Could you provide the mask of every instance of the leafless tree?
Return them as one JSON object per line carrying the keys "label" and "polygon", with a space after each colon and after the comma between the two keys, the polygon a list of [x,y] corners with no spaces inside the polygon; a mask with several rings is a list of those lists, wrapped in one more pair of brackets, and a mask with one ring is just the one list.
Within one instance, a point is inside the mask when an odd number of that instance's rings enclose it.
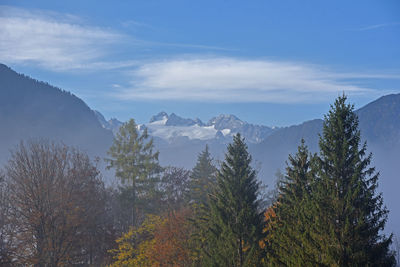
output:
{"label": "leafless tree", "polygon": [[13,250],[13,240],[12,235],[9,234],[13,232],[14,226],[9,222],[10,214],[10,205],[8,195],[9,197],[9,189],[5,180],[5,176],[0,172],[0,266],[12,266],[13,262],[12,252]]}
{"label": "leafless tree", "polygon": [[165,168],[162,176],[160,185],[161,185],[160,191],[162,192],[162,201],[161,205],[166,207],[169,210],[177,210],[183,206],[187,203],[189,199],[189,195],[190,171],[182,168],[174,167],[169,167]]}
{"label": "leafless tree", "polygon": [[55,266],[77,264],[93,264],[100,257],[98,251],[102,247],[100,243],[103,236],[100,232],[105,230],[101,219],[105,211],[103,192],[104,186],[99,176],[99,172],[86,155],[74,149],[45,141],[36,142],[32,141],[26,144],[22,142],[13,153],[5,169],[9,189],[10,213],[10,223],[16,227],[9,235],[15,240],[13,257],[18,263],[37,266]]}

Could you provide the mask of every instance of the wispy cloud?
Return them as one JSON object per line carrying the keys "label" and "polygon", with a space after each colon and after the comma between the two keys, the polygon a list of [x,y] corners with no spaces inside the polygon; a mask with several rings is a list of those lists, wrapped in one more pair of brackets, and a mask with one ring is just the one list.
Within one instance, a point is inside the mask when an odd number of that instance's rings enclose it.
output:
{"label": "wispy cloud", "polygon": [[[97,65],[104,67],[100,59],[107,55],[110,46],[123,40],[126,37],[110,30],[86,25],[82,20],[75,16],[69,15],[64,15],[52,12],[46,12],[39,10],[32,11],[4,6],[2,6],[0,13],[0,61],[7,63],[33,63],[49,69],[58,70],[64,70],[82,68],[86,68]],[[126,65],[125,62],[119,64]]]}
{"label": "wispy cloud", "polygon": [[[121,33],[108,28],[97,27],[90,25],[80,17],[69,14],[61,14],[56,12],[40,10],[29,10],[7,6],[0,6],[0,62],[10,63],[34,64],[54,71],[79,70],[94,70],[111,69],[131,67],[138,64],[133,60],[116,61],[113,57],[113,51],[123,51],[130,55],[136,47],[152,47],[161,46],[183,48],[189,48],[199,50],[232,50],[214,46],[191,44],[168,43],[142,40],[137,39],[133,36]],[[125,26],[133,25],[150,28],[149,25],[133,21],[128,21]]]}
{"label": "wispy cloud", "polygon": [[[293,62],[285,62],[265,60],[250,60],[233,58],[213,57],[215,58],[189,59],[179,59],[147,63],[142,65],[129,73],[132,82],[130,88],[119,88],[115,96],[121,99],[182,100],[229,102],[305,102],[320,101],[330,99],[342,92],[352,95],[373,94],[378,93],[371,89],[354,85],[346,80],[351,79],[352,75],[323,70],[320,66],[311,65]],[[353,74],[356,78],[360,78],[362,74]],[[369,75],[367,77],[382,77]]]}
{"label": "wispy cloud", "polygon": [[400,22],[394,22],[392,23],[384,23],[371,25],[359,28],[353,29],[351,30],[356,31],[364,31],[373,30],[381,28],[391,27],[392,26],[396,26],[400,25]]}

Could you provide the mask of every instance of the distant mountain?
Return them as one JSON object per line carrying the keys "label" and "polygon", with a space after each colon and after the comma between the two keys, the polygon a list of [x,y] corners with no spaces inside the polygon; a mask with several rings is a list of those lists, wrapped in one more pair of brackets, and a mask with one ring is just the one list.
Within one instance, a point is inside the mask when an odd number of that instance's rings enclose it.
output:
{"label": "distant mountain", "polygon": [[123,123],[118,120],[114,118],[111,119],[107,121],[103,115],[98,111],[94,111],[95,114],[97,119],[100,123],[103,128],[110,130],[115,134]]}
{"label": "distant mountain", "polygon": [[104,129],[97,119],[96,114],[79,98],[72,94],[50,85],[44,82],[40,82],[21,74],[17,73],[5,65],[0,64],[0,124],[1,128],[0,135],[0,163],[4,162],[9,156],[9,149],[14,148],[17,143],[21,140],[26,140],[31,138],[38,139],[44,138],[62,142],[69,145],[73,145],[82,149],[88,152],[92,155],[103,155],[110,145],[113,137],[111,131]]}
{"label": "distant mountain", "polygon": [[[150,135],[161,139],[169,143],[173,143],[176,138],[186,138],[190,140],[200,140],[204,141],[209,140],[217,141],[225,144],[231,141],[233,135],[239,133],[244,136],[249,143],[259,143],[272,133],[278,129],[265,126],[250,124],[241,120],[233,115],[220,115],[209,120],[207,124],[203,123],[199,118],[193,119],[187,118],[183,118],[173,113],[169,115],[165,112],[159,112],[159,113],[151,117],[149,123],[140,125],[141,129],[144,127],[148,129]],[[104,128],[109,129],[115,132],[121,124],[123,123],[115,119],[111,125],[112,120],[106,121],[104,117],[98,112],[96,114],[100,123],[101,123]]]}
{"label": "distant mountain", "polygon": [[[161,112],[153,116],[152,116],[148,124],[141,125],[147,128],[151,136],[160,138],[170,143],[176,138],[185,137],[191,140],[219,140],[219,142],[226,143],[230,142],[233,135],[239,133],[245,137],[248,142],[253,143],[259,143],[272,133],[278,129],[265,126],[250,124],[241,120],[233,115],[226,115],[222,114],[209,120],[207,124],[203,123],[199,118],[193,119],[187,118],[183,118],[173,113],[169,115],[165,112]],[[98,113],[99,122],[105,127],[103,128],[115,130],[110,124],[110,121],[106,121],[102,115]],[[113,125],[120,126],[122,123],[118,121]]]}
{"label": "distant mountain", "polygon": [[394,146],[395,147],[400,145],[400,94],[390,94],[382,97],[366,105],[358,110],[357,113],[360,119],[360,127],[362,130],[363,135],[370,143],[378,143],[390,148]]}
{"label": "distant mountain", "polygon": [[231,115],[222,114],[209,120],[208,125],[213,125],[215,129],[220,130],[229,129],[233,130],[234,129],[238,129],[242,128],[245,123],[236,117],[237,116]]}
{"label": "distant mountain", "polygon": [[174,113],[172,113],[172,114],[168,116],[168,120],[166,122],[166,126],[194,126],[192,125],[204,126],[204,123],[198,118],[194,119],[186,119],[178,116]]}
{"label": "distant mountain", "polygon": [[158,121],[165,121],[165,123],[168,119],[168,115],[167,113],[162,111],[163,112],[159,112],[158,114],[151,117],[149,123],[152,123]]}
{"label": "distant mountain", "polygon": [[250,124],[239,119],[233,115],[220,115],[213,118],[209,121],[207,125],[212,126],[216,129],[223,132],[229,130],[230,137],[235,134],[239,133],[246,138],[247,142],[252,143],[259,143],[261,142],[279,128],[273,128],[266,126]]}
{"label": "distant mountain", "polygon": [[162,121],[164,122],[163,124],[167,126],[192,126],[197,124],[199,126],[204,126],[204,124],[201,120],[197,118],[193,120],[194,119],[183,118],[178,116],[174,113],[173,113],[169,115],[165,112],[163,111],[156,115],[152,116],[149,122],[150,123],[158,122]]}
{"label": "distant mountain", "polygon": [[286,161],[289,154],[295,153],[302,138],[304,138],[309,149],[315,153],[318,149],[318,142],[319,138],[318,134],[321,132],[323,120],[319,119],[314,119],[316,120],[307,121],[301,124],[288,127],[284,127],[279,129],[263,140],[263,141],[256,145],[249,145],[254,158],[261,163],[260,175],[264,181],[271,185],[275,179],[275,173],[279,170],[284,171]]}

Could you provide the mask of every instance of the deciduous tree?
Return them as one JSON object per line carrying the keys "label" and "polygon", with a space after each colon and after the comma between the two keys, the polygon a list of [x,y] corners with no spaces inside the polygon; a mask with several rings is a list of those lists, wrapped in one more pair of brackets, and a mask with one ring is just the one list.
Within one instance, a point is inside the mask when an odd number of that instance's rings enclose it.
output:
{"label": "deciduous tree", "polygon": [[159,202],[151,201],[160,196],[158,191],[159,175],[162,169],[159,164],[158,159],[158,152],[154,152],[153,139],[148,140],[149,136],[145,128],[140,135],[138,127],[133,119],[131,119],[121,126],[108,153],[110,157],[105,160],[109,163],[108,168],[114,168],[116,173],[122,184],[121,191],[121,203],[130,216],[127,216],[128,225],[134,226],[138,225],[143,218],[146,212],[152,212],[159,207],[151,204],[159,204]]}
{"label": "deciduous tree", "polygon": [[178,266],[191,266],[192,259],[189,242],[191,227],[187,220],[190,210],[186,209],[180,209],[182,210],[169,212],[163,216],[152,215],[148,215],[140,227],[132,228],[117,241],[118,245],[118,249],[112,250],[115,261],[111,266],[140,266],[145,267]]}
{"label": "deciduous tree", "polygon": [[90,256],[95,256],[87,245],[89,238],[93,237],[88,230],[96,227],[98,216],[103,210],[102,206],[96,204],[99,198],[99,192],[103,187],[96,168],[86,155],[62,145],[53,144],[46,141],[36,142],[31,141],[26,145],[22,142],[13,153],[6,167],[6,176],[10,192],[9,199],[11,204],[10,221],[15,227],[14,232],[10,233],[15,241],[15,259],[17,263],[38,266],[53,266],[77,264],[88,261]]}
{"label": "deciduous tree", "polygon": [[181,208],[188,205],[189,199],[190,171],[183,168],[169,166],[165,168],[162,174],[160,186],[160,190],[162,194],[162,207],[170,211],[182,209]]}

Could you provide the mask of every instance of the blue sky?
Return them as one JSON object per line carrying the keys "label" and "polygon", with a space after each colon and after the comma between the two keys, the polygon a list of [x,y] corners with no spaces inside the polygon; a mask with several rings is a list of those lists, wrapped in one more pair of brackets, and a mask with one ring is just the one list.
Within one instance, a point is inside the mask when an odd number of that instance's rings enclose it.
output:
{"label": "blue sky", "polygon": [[350,101],[359,107],[385,94],[400,93],[400,1],[224,1],[87,1],[0,1],[0,62],[7,64],[17,71],[60,87],[81,97],[91,108],[99,110],[108,118],[113,117],[123,120],[133,117],[140,123],[147,122],[152,115],[162,110],[186,117],[198,117],[205,121],[221,113],[230,113],[252,123],[282,126],[300,123],[305,120],[322,117],[335,97],[343,92],[349,95]]}

